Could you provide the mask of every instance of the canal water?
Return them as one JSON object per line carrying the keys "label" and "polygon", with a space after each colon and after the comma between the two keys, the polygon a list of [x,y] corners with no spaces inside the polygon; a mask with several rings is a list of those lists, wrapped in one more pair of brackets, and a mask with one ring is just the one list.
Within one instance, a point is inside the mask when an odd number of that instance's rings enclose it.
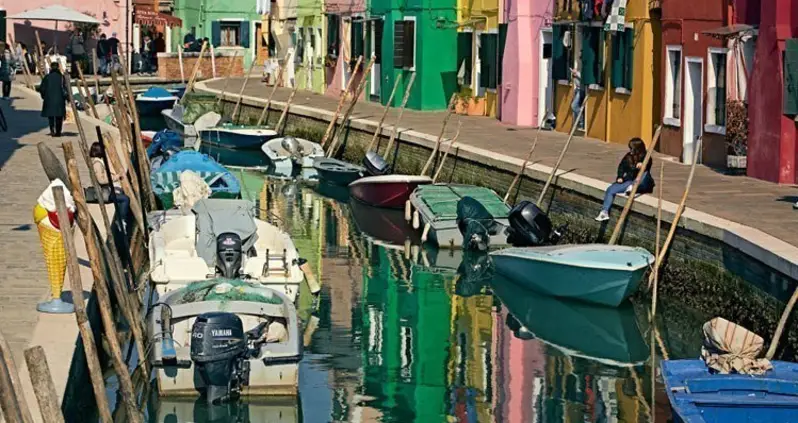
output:
{"label": "canal water", "polygon": [[[646,304],[629,303],[617,309],[564,301],[535,294],[493,275],[484,257],[462,257],[462,253],[418,247],[418,237],[404,221],[403,211],[376,209],[349,200],[346,188],[328,186],[307,175],[290,178],[271,177],[259,172],[237,169],[246,197],[256,202],[260,216],[290,232],[302,256],[309,261],[324,288],[317,299],[303,288],[297,301],[301,320],[318,328],[308,336],[301,366],[298,397],[243,402],[209,409],[198,403],[151,397],[147,409],[149,423],[224,422],[466,422],[666,422],[671,415],[661,383],[652,384],[652,347],[659,356],[658,333],[647,327]],[[700,320],[686,330],[671,328],[665,335],[700,340]],[[681,354],[697,357],[700,342]]]}

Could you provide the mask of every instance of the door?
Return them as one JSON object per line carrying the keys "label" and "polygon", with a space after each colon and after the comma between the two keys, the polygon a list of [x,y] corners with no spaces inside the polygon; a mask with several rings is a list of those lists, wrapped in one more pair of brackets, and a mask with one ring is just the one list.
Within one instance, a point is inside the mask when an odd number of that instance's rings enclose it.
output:
{"label": "door", "polygon": [[[375,60],[372,69],[370,79],[370,95],[372,99],[376,98],[378,102],[380,95],[380,65],[379,60]],[[377,35],[377,21],[370,21],[369,41],[370,49],[372,55],[377,58],[378,58],[382,55],[377,52],[377,49],[381,49],[381,45],[379,37],[381,37],[381,32]]]}
{"label": "door", "polygon": [[262,64],[269,56],[268,33],[263,30],[262,22],[256,22],[255,24],[256,62]]}
{"label": "door", "polygon": [[[692,164],[694,154],[698,144],[698,139],[702,136],[703,118],[703,98],[702,94],[703,90],[703,59],[696,57],[687,57],[685,60],[687,70],[684,91],[684,127],[682,128],[683,138],[683,148],[682,161],[686,164]],[[699,152],[698,160],[700,164],[701,157]]]}
{"label": "door", "polygon": [[552,33],[551,29],[546,29],[541,31],[540,51],[539,87],[538,124],[542,124],[545,120],[548,112],[553,110],[553,95],[552,72]]}

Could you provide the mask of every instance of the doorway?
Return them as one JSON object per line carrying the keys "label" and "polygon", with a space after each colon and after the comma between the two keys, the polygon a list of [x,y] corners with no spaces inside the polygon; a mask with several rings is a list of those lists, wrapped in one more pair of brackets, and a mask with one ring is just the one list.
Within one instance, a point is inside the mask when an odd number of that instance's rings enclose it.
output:
{"label": "doorway", "polygon": [[[685,112],[683,117],[684,125],[682,129],[683,139],[683,145],[682,162],[686,164],[692,164],[694,154],[703,131],[703,59],[699,57],[686,57],[685,60],[687,70],[684,91],[684,108]],[[699,152],[698,162],[701,163],[701,156]]]}
{"label": "doorway", "polygon": [[370,23],[369,39],[370,49],[375,60],[371,73],[370,80],[370,95],[373,100],[379,101],[381,90],[381,82],[380,77],[381,73],[380,68],[382,28],[382,19],[378,20],[372,20]]}
{"label": "doorway", "polygon": [[540,59],[539,67],[538,116],[538,125],[542,125],[546,118],[547,113],[553,110],[553,98],[552,63],[551,59],[552,53],[552,33],[551,29],[541,30],[540,45]]}
{"label": "doorway", "polygon": [[262,22],[255,22],[255,39],[256,45],[255,58],[257,63],[264,63],[269,56],[269,52],[268,33],[263,31]]}

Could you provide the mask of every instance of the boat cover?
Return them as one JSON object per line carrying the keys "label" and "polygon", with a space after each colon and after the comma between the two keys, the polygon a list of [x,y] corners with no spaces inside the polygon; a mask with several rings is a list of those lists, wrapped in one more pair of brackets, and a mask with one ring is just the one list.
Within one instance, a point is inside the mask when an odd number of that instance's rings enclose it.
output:
{"label": "boat cover", "polygon": [[[472,197],[467,196],[456,202],[456,219],[457,225],[463,237],[463,250],[479,250],[484,251],[488,249],[489,245],[490,235],[496,233],[496,227],[497,223],[493,214],[487,209],[483,203]],[[421,198],[425,203],[429,204],[428,199]]]}
{"label": "boat cover", "polygon": [[704,344],[702,348],[702,356],[708,367],[722,374],[736,373],[756,375],[764,373],[774,368],[768,359],[758,357],[762,351],[764,344],[763,338],[741,326],[720,317],[716,317],[703,325],[704,339]]}
{"label": "boat cover", "polygon": [[173,199],[174,205],[184,213],[188,214],[195,204],[202,199],[209,198],[212,192],[209,186],[201,176],[191,171],[184,171],[180,176],[180,186],[174,189],[173,194]]}
{"label": "boat cover", "polygon": [[234,233],[240,236],[242,243],[242,251],[245,253],[253,247],[258,238],[257,233],[257,227],[254,220],[253,203],[246,200],[218,199],[202,199],[196,203],[192,209],[196,217],[196,224],[197,236],[195,248],[198,256],[205,260],[209,266],[215,266],[217,253],[217,237],[223,233]]}
{"label": "boat cover", "polygon": [[151,87],[141,94],[140,93],[140,98],[149,99],[168,99],[175,98],[173,93],[163,88],[159,87]]}
{"label": "boat cover", "polygon": [[156,133],[152,138],[152,142],[147,148],[147,156],[151,159],[155,156],[161,154],[169,149],[179,149],[183,147],[184,143],[180,134],[171,130],[165,129]]}
{"label": "boat cover", "polygon": [[181,173],[186,170],[190,170],[200,175],[208,184],[214,193],[223,192],[236,194],[241,192],[239,180],[223,166],[208,156],[192,150],[183,150],[174,154],[151,174],[151,184],[156,195],[170,193],[179,186],[179,178]]}

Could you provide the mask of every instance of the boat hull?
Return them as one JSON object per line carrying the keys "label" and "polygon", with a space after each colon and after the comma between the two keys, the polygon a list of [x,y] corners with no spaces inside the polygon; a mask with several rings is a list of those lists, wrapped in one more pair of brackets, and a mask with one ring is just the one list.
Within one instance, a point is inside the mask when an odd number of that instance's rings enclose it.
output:
{"label": "boat hull", "polygon": [[176,99],[155,100],[145,99],[137,99],[136,102],[137,109],[140,116],[160,116],[164,110],[169,109],[174,105]]}
{"label": "boat hull", "polygon": [[663,375],[675,422],[693,423],[794,422],[798,413],[798,364],[780,361],[772,361],[773,369],[762,375],[711,374],[703,360],[664,360],[661,365]]}
{"label": "boat hull", "polygon": [[365,168],[348,163],[337,159],[325,158],[316,159],[312,164],[313,168],[316,169],[321,179],[331,184],[343,186],[347,186],[358,179],[362,177],[365,172]]}
{"label": "boat hull", "polygon": [[256,131],[236,131],[235,129],[213,128],[199,131],[200,142],[231,149],[253,150],[260,149],[263,144],[276,136],[272,131],[265,131],[261,134]]}
{"label": "boat hull", "polygon": [[375,176],[362,178],[349,185],[351,196],[356,199],[366,204],[374,207],[391,208],[403,208],[410,195],[418,186],[431,183],[431,178],[414,177],[402,178],[401,175],[389,175],[387,176]]}
{"label": "boat hull", "polygon": [[161,113],[168,129],[176,132],[185,138],[196,138],[198,135],[194,126],[190,124],[184,124],[182,121],[182,113],[173,109],[168,108],[161,111]]}
{"label": "boat hull", "polygon": [[[262,360],[250,360],[250,366],[249,385],[241,389],[242,396],[288,396],[297,395],[298,388],[299,358],[296,362],[284,364],[264,364]],[[165,367],[157,370],[157,376],[160,396],[167,397],[194,397],[200,395],[200,389],[204,388],[200,381],[199,375],[195,375],[194,363],[190,368]]]}
{"label": "boat hull", "polygon": [[600,268],[588,266],[580,266],[552,261],[536,260],[506,253],[510,250],[501,250],[491,254],[495,263],[497,272],[511,279],[522,286],[550,296],[572,299],[615,307],[620,304],[636,291],[643,276],[647,270],[648,266],[641,266],[625,269]]}

